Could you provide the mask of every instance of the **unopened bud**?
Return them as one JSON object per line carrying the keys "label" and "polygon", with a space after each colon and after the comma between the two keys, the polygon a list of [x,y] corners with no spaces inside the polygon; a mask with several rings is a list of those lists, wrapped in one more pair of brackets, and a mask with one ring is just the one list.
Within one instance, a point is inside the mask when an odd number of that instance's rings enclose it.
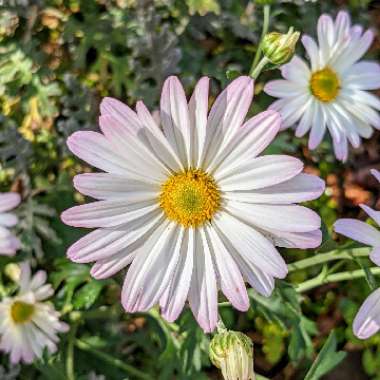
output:
{"label": "unopened bud", "polygon": [[286,63],[290,61],[293,56],[295,51],[295,47],[300,35],[299,31],[294,33],[293,28],[290,28],[287,34],[282,34],[277,32],[273,32],[266,35],[265,36],[262,43],[262,50],[265,57],[273,64],[277,65],[281,65]]}
{"label": "unopened bud", "polygon": [[255,380],[255,377],[253,369],[253,345],[251,340],[247,336],[240,332],[232,331],[223,331],[216,334],[210,344],[209,356],[213,364],[222,371],[223,376],[225,380]]}
{"label": "unopened bud", "polygon": [[21,270],[20,266],[14,263],[10,263],[6,265],[4,271],[7,277],[11,279],[13,282],[18,283],[18,282],[20,278]]}

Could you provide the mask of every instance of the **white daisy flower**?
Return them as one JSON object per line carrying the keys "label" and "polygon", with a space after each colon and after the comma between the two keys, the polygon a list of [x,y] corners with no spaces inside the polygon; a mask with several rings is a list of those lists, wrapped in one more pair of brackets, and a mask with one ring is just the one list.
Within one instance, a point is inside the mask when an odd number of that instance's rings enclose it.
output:
{"label": "white daisy flower", "polygon": [[[334,226],[334,230],[338,233],[369,246],[373,246],[373,249],[369,256],[372,262],[379,266],[380,266],[380,231],[365,222],[348,218],[336,220]],[[380,329],[380,288],[370,294],[361,307],[355,318],[353,325],[354,334],[361,339],[366,339],[377,333]],[[380,226],[380,211],[376,211],[365,205],[360,205],[363,210]],[[370,171],[380,183],[380,172],[375,170]]]}
{"label": "white daisy flower", "polygon": [[51,354],[58,350],[56,345],[59,340],[57,333],[68,331],[68,325],[59,320],[59,314],[51,304],[43,301],[50,297],[54,292],[50,284],[45,284],[46,280],[46,272],[40,270],[32,276],[29,264],[25,262],[21,264],[21,269],[19,281],[19,290],[16,296],[4,298],[0,304],[0,350],[10,354],[10,359],[13,364],[21,362],[30,363],[36,358],[41,358],[45,346]]}
{"label": "white daisy flower", "polygon": [[165,82],[162,93],[160,117],[163,133],[141,101],[137,103],[137,113],[116,99],[106,98],[101,104],[100,128],[102,132],[76,132],[67,141],[72,153],[106,173],[88,173],[75,176],[74,184],[78,191],[99,201],[71,208],[62,214],[62,219],[66,224],[78,227],[98,228],[75,243],[68,251],[69,259],[79,263],[96,262],[91,271],[95,278],[107,278],[130,264],[122,292],[122,303],[127,312],[146,311],[159,302],[164,318],[173,322],[179,315],[187,299],[196,318],[203,329],[207,332],[214,330],[218,317],[218,289],[222,291],[236,309],[246,311],[250,306],[244,282],[246,281],[260,293],[269,296],[273,290],[275,278],[285,278],[288,267],[274,246],[307,248],[319,246],[321,240],[320,219],[314,212],[295,203],[318,198],[324,189],[324,182],[317,177],[302,173],[303,165],[299,159],[283,155],[258,156],[274,138],[280,127],[280,117],[276,111],[263,112],[243,123],[253,98],[253,81],[248,77],[241,77],[235,80],[219,95],[208,114],[209,78],[203,78],[199,81],[188,104],[182,86],[176,77],[170,77]]}
{"label": "white daisy flower", "polygon": [[352,26],[347,12],[340,11],[334,22],[329,15],[323,15],[319,18],[317,31],[319,47],[314,39],[306,35],[302,36],[302,41],[310,60],[311,68],[300,58],[296,56],[287,64],[280,69],[285,80],[275,80],[267,83],[264,89],[269,95],[280,98],[272,104],[270,108],[279,111],[283,118],[282,129],[296,125],[296,136],[301,137],[310,131],[309,148],[314,149],[321,143],[327,128],[332,137],[336,157],[340,160],[345,161],[348,155],[348,140],[355,148],[360,145],[362,137],[369,138],[373,132],[372,127],[380,130],[380,118],[378,112],[380,105],[378,97],[366,91],[380,88],[380,65],[373,61],[358,61],[366,52],[372,43],[374,37],[373,32],[369,30],[363,33],[362,27],[357,25]]}
{"label": "white daisy flower", "polygon": [[21,244],[18,238],[11,233],[8,228],[15,226],[18,222],[17,216],[12,213],[7,212],[18,206],[21,200],[19,193],[9,192],[7,193],[0,193],[0,255],[13,256],[19,248],[20,248]]}

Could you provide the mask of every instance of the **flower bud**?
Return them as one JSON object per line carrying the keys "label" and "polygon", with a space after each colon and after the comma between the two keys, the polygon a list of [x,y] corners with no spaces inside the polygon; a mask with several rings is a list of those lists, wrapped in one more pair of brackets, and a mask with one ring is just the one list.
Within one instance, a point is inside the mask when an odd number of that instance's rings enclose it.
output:
{"label": "flower bud", "polygon": [[10,263],[6,265],[4,271],[7,277],[11,279],[12,281],[16,283],[19,281],[21,272],[20,266],[14,263]]}
{"label": "flower bud", "polygon": [[215,335],[210,344],[209,356],[211,361],[217,368],[221,369],[223,376],[225,380],[254,380],[255,376],[253,370],[253,345],[251,340],[247,336],[240,332],[225,330]]}
{"label": "flower bud", "polygon": [[293,56],[295,51],[295,47],[300,35],[299,31],[294,33],[293,28],[290,28],[287,34],[282,34],[277,32],[273,32],[266,35],[265,36],[262,43],[262,50],[265,57],[273,64],[277,65],[281,65],[286,63],[290,61]]}

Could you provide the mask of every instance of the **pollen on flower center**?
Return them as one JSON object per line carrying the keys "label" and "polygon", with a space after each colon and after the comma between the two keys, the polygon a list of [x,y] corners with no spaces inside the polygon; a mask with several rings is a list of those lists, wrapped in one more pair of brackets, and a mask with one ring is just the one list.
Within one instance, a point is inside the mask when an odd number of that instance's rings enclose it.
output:
{"label": "pollen on flower center", "polygon": [[324,68],[324,69],[314,72],[311,77],[310,82],[310,89],[313,95],[321,101],[324,102],[330,102],[336,98],[340,90],[340,83],[339,79],[337,75],[333,70],[328,67]]}
{"label": "pollen on flower center", "polygon": [[21,324],[30,321],[33,315],[35,310],[35,305],[20,301],[16,301],[12,304],[11,308],[10,313],[13,320],[16,324]]}
{"label": "pollen on flower center", "polygon": [[186,227],[194,227],[199,226],[211,219],[220,206],[220,193],[215,181],[210,175],[198,169],[190,169],[183,172],[174,174],[162,185],[159,199],[161,207],[168,218]]}

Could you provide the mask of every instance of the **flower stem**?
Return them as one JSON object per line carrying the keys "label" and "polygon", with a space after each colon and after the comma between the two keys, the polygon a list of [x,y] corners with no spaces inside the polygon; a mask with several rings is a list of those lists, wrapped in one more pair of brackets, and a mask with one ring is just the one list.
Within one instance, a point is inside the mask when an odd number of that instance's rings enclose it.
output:
{"label": "flower stem", "polygon": [[261,57],[262,47],[262,42],[265,35],[267,34],[269,26],[270,10],[270,5],[264,5],[264,16],[262,32],[259,44],[250,70],[250,75],[251,77],[254,70],[258,64]]}
{"label": "flower stem", "polygon": [[318,254],[309,258],[297,261],[288,265],[288,269],[289,273],[292,272],[310,267],[332,261],[343,259],[347,259],[352,260],[357,257],[368,256],[371,250],[370,248],[366,247],[364,248],[348,249],[343,251],[339,250],[334,250],[326,253]]}
{"label": "flower stem", "polygon": [[67,354],[66,359],[66,371],[67,379],[70,380],[75,380],[74,361],[74,346],[75,338],[78,326],[77,322],[72,325],[69,335],[68,336]]}
{"label": "flower stem", "polygon": [[77,339],[75,345],[80,349],[91,353],[95,356],[103,360],[112,366],[117,367],[124,371],[134,378],[139,379],[147,380],[151,380],[152,377],[137,369],[130,365],[129,365],[122,361],[102,351],[98,350],[87,343],[81,340]]}
{"label": "flower stem", "polygon": [[257,65],[250,73],[251,78],[256,79],[257,79],[261,72],[265,66],[269,61],[269,59],[265,57],[263,57]]}
{"label": "flower stem", "polygon": [[[332,274],[326,276],[322,273],[318,276],[310,280],[301,283],[296,286],[296,290],[298,293],[302,293],[324,284],[355,279],[364,277],[367,275],[363,269],[358,269],[360,270],[349,271]],[[373,275],[380,275],[380,267],[375,267],[368,269]]]}

